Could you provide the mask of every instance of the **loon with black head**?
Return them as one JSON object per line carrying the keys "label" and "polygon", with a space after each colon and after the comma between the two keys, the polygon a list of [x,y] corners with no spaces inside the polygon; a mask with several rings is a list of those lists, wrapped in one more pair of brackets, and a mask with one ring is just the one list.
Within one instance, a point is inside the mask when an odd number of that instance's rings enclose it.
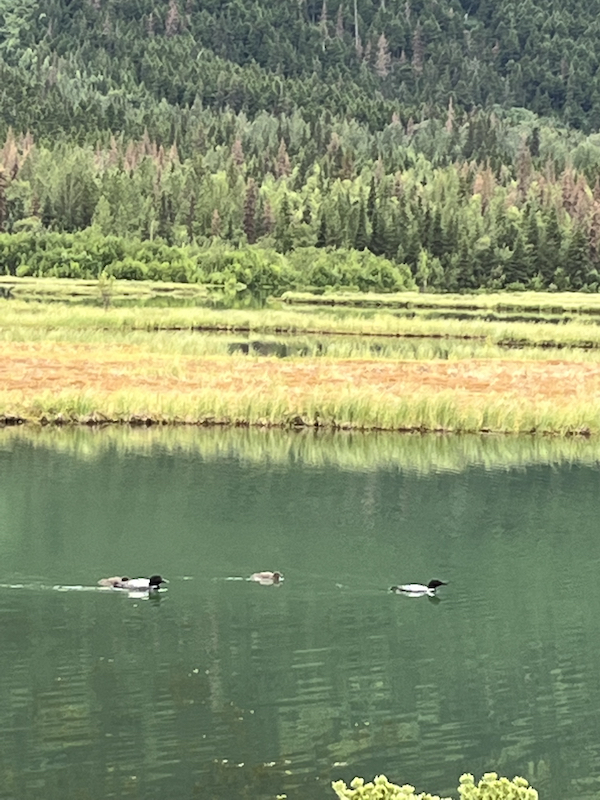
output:
{"label": "loon with black head", "polygon": [[106,586],[116,589],[122,589],[130,591],[158,591],[162,585],[169,582],[156,573],[148,578],[141,577],[132,579],[127,577],[120,577],[105,578],[98,581],[99,585]]}
{"label": "loon with black head", "polygon": [[447,585],[447,582],[433,579],[426,585],[417,583],[394,586],[390,587],[390,591],[410,597],[420,597],[422,596],[435,597],[438,586]]}

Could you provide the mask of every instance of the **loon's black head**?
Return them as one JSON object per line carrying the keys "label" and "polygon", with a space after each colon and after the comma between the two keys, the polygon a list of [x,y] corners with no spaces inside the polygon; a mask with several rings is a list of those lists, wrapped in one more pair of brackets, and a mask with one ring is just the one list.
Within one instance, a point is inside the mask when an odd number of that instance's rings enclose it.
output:
{"label": "loon's black head", "polygon": [[166,580],[164,579],[159,575],[152,575],[149,579],[149,586],[158,588],[161,584],[166,583]]}
{"label": "loon's black head", "polygon": [[428,587],[430,589],[435,589],[438,587],[442,585],[447,585],[447,582],[442,581],[433,579],[429,582]]}

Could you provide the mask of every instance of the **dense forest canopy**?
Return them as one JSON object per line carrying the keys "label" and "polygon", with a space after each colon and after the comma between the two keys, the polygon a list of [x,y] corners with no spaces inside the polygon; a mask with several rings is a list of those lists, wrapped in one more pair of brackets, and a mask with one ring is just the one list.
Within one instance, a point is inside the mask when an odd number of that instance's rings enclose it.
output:
{"label": "dense forest canopy", "polygon": [[[600,0],[521,0],[164,0],[0,0],[0,229],[4,271],[88,275],[107,267],[106,258],[82,268],[79,257],[60,259],[60,267],[32,251],[61,248],[114,235],[129,243],[119,269],[139,275],[148,260],[144,242],[157,240],[197,261],[203,248],[242,248],[252,264],[276,252],[292,265],[286,285],[342,285],[346,279],[314,255],[316,250],[371,253],[397,277],[372,288],[393,288],[415,281],[423,288],[454,290],[513,287],[598,289],[600,275],[600,88],[599,59]],[[188,266],[180,273],[191,281],[208,272]]]}
{"label": "dense forest canopy", "polygon": [[193,108],[230,109],[253,117],[262,110],[290,113],[299,107],[313,120],[325,110],[367,123],[373,129],[383,126],[395,111],[405,121],[442,113],[451,98],[457,113],[479,108],[520,106],[590,132],[600,125],[600,75],[597,43],[600,37],[600,0],[378,0],[145,0],[0,0],[1,87],[4,124],[50,137],[62,131],[75,138],[108,130],[136,137],[146,128],[164,142],[178,140],[194,123]]}

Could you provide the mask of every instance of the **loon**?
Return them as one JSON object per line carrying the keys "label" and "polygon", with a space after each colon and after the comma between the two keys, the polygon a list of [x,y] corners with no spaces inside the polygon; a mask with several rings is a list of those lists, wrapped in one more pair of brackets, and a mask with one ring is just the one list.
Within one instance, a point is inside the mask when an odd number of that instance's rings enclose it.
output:
{"label": "loon", "polygon": [[262,585],[278,585],[283,579],[283,575],[279,572],[263,571],[254,573],[250,576],[249,580],[260,583]]}
{"label": "loon", "polygon": [[390,591],[410,597],[419,597],[424,596],[435,597],[438,586],[447,585],[447,582],[434,579],[430,581],[428,585],[420,584],[408,584],[390,587]]}
{"label": "loon", "polygon": [[99,586],[105,586],[116,589],[123,589],[131,591],[158,591],[161,585],[168,582],[159,575],[153,575],[148,578],[137,578],[133,579],[126,577],[117,577],[105,578],[98,581]]}

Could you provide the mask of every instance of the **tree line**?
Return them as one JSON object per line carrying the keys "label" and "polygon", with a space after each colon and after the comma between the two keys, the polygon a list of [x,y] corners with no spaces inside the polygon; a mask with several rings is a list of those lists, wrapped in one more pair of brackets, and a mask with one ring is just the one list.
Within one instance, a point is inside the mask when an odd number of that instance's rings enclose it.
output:
{"label": "tree line", "polygon": [[[216,253],[228,253],[230,267],[237,247],[244,250],[244,267],[227,274],[248,285],[341,286],[340,254],[349,259],[348,284],[387,290],[415,284],[425,290],[456,291],[511,288],[597,290],[600,280],[600,181],[568,163],[560,170],[552,160],[543,161],[523,142],[513,168],[463,160],[440,165],[413,149],[400,122],[381,133],[397,141],[375,157],[368,149],[349,149],[357,128],[331,133],[321,156],[306,161],[304,148],[276,138],[283,128],[272,120],[252,144],[252,126],[234,133],[231,146],[220,144],[184,160],[173,145],[168,150],[146,138],[139,141],[115,141],[107,149],[61,144],[52,149],[36,144],[32,136],[8,136],[0,153],[0,232],[4,232],[0,263],[10,274],[50,274],[95,277],[114,262],[119,276],[198,280],[223,271],[221,266],[196,268],[200,250],[205,266]],[[73,243],[102,241],[129,243],[116,255],[100,259],[72,257]],[[179,257],[162,257],[170,251],[194,256],[196,266],[181,266]],[[288,278],[268,276],[272,262],[281,271],[292,265]],[[166,261],[178,264],[153,273],[148,264]],[[356,276],[362,270],[373,276],[365,281]]]}
{"label": "tree line", "polygon": [[[430,290],[522,288],[598,289],[600,135],[600,87],[595,42],[600,26],[600,0],[571,0],[567,7],[555,0],[448,0],[239,0],[229,3],[205,0],[0,0],[0,191],[0,235],[16,237],[0,266],[4,271],[95,275],[111,266],[103,257],[86,263],[78,254],[86,240],[93,250],[104,236],[107,254],[118,240],[122,251],[110,268],[123,274],[150,276],[148,255],[156,246],[171,254],[160,274],[193,281],[220,274],[247,284],[249,264],[271,285],[317,286],[368,285],[378,289],[415,285]],[[349,261],[347,273],[340,267],[340,253]]]}

